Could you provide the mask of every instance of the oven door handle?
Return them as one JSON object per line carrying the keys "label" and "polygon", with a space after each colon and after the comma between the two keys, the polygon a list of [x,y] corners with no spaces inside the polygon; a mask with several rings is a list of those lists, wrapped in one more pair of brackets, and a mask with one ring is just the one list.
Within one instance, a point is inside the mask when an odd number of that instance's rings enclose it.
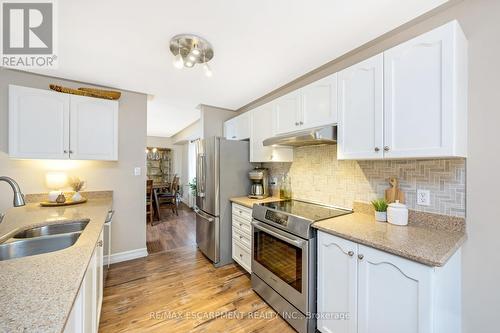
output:
{"label": "oven door handle", "polygon": [[271,227],[268,226],[260,222],[254,220],[253,222],[252,220],[252,225],[253,227],[271,235],[285,242],[295,246],[302,249],[307,243],[306,241],[295,236],[282,234],[278,229]]}

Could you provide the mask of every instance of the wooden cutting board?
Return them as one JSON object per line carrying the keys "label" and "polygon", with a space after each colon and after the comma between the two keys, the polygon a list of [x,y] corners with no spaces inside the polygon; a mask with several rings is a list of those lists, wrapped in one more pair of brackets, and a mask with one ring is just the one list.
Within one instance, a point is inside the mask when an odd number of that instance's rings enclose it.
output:
{"label": "wooden cutting board", "polygon": [[405,203],[405,197],[404,192],[402,192],[399,188],[399,182],[397,178],[392,176],[389,180],[390,187],[385,191],[385,198],[388,203],[392,203],[396,201],[397,199],[401,203]]}

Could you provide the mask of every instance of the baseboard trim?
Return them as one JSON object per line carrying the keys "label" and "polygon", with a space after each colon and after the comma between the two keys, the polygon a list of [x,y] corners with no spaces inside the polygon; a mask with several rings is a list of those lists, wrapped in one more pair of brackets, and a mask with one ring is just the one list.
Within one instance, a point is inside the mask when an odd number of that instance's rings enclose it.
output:
{"label": "baseboard trim", "polygon": [[147,248],[142,248],[138,249],[127,251],[112,254],[109,256],[104,256],[103,260],[105,265],[106,264],[112,264],[116,263],[135,259],[145,257],[148,255]]}

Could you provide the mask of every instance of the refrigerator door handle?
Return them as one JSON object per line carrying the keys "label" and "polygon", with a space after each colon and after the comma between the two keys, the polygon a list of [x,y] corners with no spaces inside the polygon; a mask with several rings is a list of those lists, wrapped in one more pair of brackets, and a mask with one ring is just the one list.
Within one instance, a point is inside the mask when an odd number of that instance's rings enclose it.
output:
{"label": "refrigerator door handle", "polygon": [[216,220],[212,217],[211,217],[207,214],[203,212],[197,208],[195,206],[194,210],[197,215],[203,219],[208,221],[209,222],[213,222]]}
{"label": "refrigerator door handle", "polygon": [[203,154],[199,154],[198,158],[199,172],[199,179],[197,179],[198,183],[198,188],[197,186],[198,192],[198,197],[205,197],[205,180],[206,182],[205,173],[205,168],[206,170],[205,163],[205,155]]}

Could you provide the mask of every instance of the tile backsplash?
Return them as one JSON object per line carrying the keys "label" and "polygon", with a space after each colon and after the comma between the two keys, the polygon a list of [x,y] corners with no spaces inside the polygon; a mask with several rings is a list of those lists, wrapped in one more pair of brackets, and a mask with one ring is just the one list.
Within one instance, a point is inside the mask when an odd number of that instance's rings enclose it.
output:
{"label": "tile backsplash", "polygon": [[[466,168],[464,159],[414,160],[343,161],[337,160],[337,146],[313,146],[294,148],[294,163],[264,163],[263,166],[269,168],[271,177],[277,177],[280,181],[283,174],[290,173],[292,188],[294,198],[351,208],[354,201],[370,201],[376,198],[384,196],[384,191],[389,187],[388,178],[395,175],[400,181],[400,188],[405,192],[406,204],[410,209],[427,212],[461,217],[465,217],[465,200]],[[416,189],[430,190],[430,206],[424,206],[416,205]]]}

